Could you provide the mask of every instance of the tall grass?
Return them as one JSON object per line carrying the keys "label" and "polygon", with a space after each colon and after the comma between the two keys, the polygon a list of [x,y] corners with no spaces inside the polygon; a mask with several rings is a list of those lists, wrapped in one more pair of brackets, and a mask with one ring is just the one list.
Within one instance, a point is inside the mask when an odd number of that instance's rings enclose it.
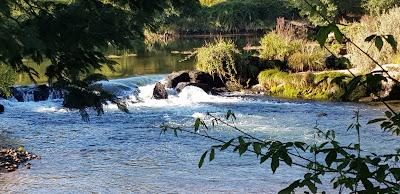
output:
{"label": "tall grass", "polygon": [[[391,63],[396,56],[396,53],[394,52],[389,44],[385,44],[380,52],[372,43],[365,42],[365,38],[373,34],[383,35],[392,34],[396,40],[400,40],[400,8],[394,8],[385,13],[380,15],[376,17],[367,16],[363,17],[361,21],[357,23],[350,24],[349,28],[345,29],[347,33],[353,41],[380,63],[383,64]],[[350,54],[350,60],[354,66],[360,69],[365,71],[369,71],[375,68],[375,64],[364,54],[359,51],[358,49],[351,45],[348,45],[348,50]]]}
{"label": "tall grass", "polygon": [[259,54],[261,58],[269,60],[278,60],[287,62],[289,68],[292,72],[313,71],[317,71],[326,70],[327,68],[325,62],[325,58],[330,55],[326,50],[321,48],[316,42],[310,41],[306,39],[307,35],[307,29],[298,29],[289,23],[286,25],[284,19],[278,19],[276,30],[273,31],[265,35],[260,41],[261,47],[259,51]]}
{"label": "tall grass", "polygon": [[225,40],[220,38],[216,39],[214,43],[209,43],[202,47],[197,49],[197,53],[196,57],[197,57],[196,69],[202,71],[210,73],[212,75],[218,75],[222,79],[234,80],[236,74],[238,73],[236,69],[236,64],[241,57],[239,52],[232,40]]}

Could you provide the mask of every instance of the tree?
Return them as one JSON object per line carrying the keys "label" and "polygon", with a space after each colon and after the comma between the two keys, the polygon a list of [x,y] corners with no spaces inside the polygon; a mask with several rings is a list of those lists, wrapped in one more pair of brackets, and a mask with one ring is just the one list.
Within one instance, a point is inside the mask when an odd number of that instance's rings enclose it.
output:
{"label": "tree", "polygon": [[94,108],[98,114],[103,114],[103,105],[109,102],[116,103],[121,110],[127,112],[126,106],[114,95],[103,90],[95,82],[101,80],[106,80],[105,76],[93,72],[107,66],[112,69],[115,62],[106,58],[101,51],[112,46],[119,49],[132,48],[135,41],[143,41],[143,31],[146,26],[151,23],[155,14],[163,10],[165,6],[181,6],[184,1],[178,0],[163,1],[153,0],[85,0],[61,1],[4,0],[0,0],[0,58],[0,62],[12,68],[19,73],[27,73],[33,81],[39,75],[33,68],[25,65],[22,59],[29,58],[39,65],[47,58],[52,62],[47,68],[46,73],[50,85],[63,90],[64,94],[64,106],[68,108],[79,109],[83,117],[88,119],[87,108]]}

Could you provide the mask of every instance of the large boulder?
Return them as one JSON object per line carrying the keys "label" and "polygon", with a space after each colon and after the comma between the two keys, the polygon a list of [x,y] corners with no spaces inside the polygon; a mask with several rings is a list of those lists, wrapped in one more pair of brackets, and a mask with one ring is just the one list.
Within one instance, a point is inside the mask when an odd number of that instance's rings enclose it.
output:
{"label": "large boulder", "polygon": [[40,85],[36,87],[33,91],[33,97],[34,101],[43,101],[48,100],[50,94],[50,90],[48,86],[46,85]]}
{"label": "large boulder", "polygon": [[16,100],[20,102],[24,102],[24,92],[18,89],[19,88],[11,87],[11,93],[12,95]]}
{"label": "large boulder", "polygon": [[166,99],[168,98],[168,94],[165,88],[164,84],[163,84],[159,82],[158,81],[155,85],[155,86],[153,90],[153,98],[156,99]]}
{"label": "large boulder", "polygon": [[4,112],[5,108],[4,110],[4,106],[0,104],[0,114]]}
{"label": "large boulder", "polygon": [[166,87],[169,88],[174,88],[181,82],[190,82],[191,78],[190,79],[189,72],[187,71],[181,71],[179,72],[175,72],[168,75],[166,79]]}
{"label": "large boulder", "polygon": [[385,90],[385,86],[384,88],[385,96],[383,96],[383,99],[386,100],[400,100],[400,84],[399,84],[394,83],[390,84],[390,86],[386,86],[386,92]]}
{"label": "large boulder", "polygon": [[182,82],[178,84],[175,88],[178,93],[180,93],[185,87],[189,86],[193,86],[201,88],[203,90],[207,93],[213,92],[212,91],[212,87],[210,87],[210,85],[202,83],[196,83],[186,82]]}
{"label": "large boulder", "polygon": [[206,84],[212,87],[214,87],[214,80],[212,76],[208,73],[200,71],[193,70],[195,71],[189,71],[190,82],[193,83],[197,83]]}

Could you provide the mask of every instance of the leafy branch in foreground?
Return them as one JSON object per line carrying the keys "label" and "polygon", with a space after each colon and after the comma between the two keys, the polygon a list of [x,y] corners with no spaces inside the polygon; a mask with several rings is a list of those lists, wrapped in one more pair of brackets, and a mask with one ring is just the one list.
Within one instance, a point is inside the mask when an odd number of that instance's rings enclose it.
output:
{"label": "leafy branch in foreground", "polygon": [[[260,160],[260,165],[270,160],[270,168],[273,173],[284,164],[288,166],[295,166],[307,170],[302,179],[297,180],[278,193],[292,193],[297,189],[305,187],[312,193],[317,193],[318,189],[318,185],[323,185],[323,177],[334,177],[330,179],[333,189],[337,189],[341,192],[345,190],[357,193],[398,193],[400,190],[400,167],[398,162],[400,158],[399,150],[392,154],[380,155],[376,153],[372,153],[362,149],[361,140],[361,125],[359,121],[360,114],[356,110],[354,118],[356,121],[347,128],[348,131],[355,131],[357,136],[357,141],[347,146],[341,145],[336,138],[335,131],[330,130],[326,131],[319,130],[318,125],[315,128],[315,142],[310,143],[298,141],[290,142],[285,142],[274,140],[264,140],[244,131],[233,124],[236,119],[235,114],[229,110],[223,119],[208,112],[204,119],[197,118],[193,126],[193,130],[182,127],[173,127],[166,125],[161,126],[163,134],[172,130],[177,137],[179,132],[189,133],[216,141],[218,144],[212,146],[201,155],[198,165],[200,169],[207,160],[207,155],[210,162],[214,160],[217,152],[231,150],[238,153],[241,156],[247,152],[252,153]],[[220,139],[211,136],[206,132],[213,129],[218,125],[221,125],[240,134],[239,136],[228,140]]]}
{"label": "leafy branch in foreground", "polygon": [[[344,100],[358,87],[364,87],[374,95],[380,102],[384,104],[389,111],[385,112],[386,118],[380,118],[374,120],[370,123],[381,122],[381,126],[384,130],[400,136],[400,115],[381,97],[379,93],[382,83],[391,81],[395,84],[400,85],[399,80],[395,79],[381,64],[354,42],[343,33],[338,26],[339,25],[331,21],[327,16],[322,13],[308,0],[303,0],[309,7],[325,21],[329,24],[325,26],[319,26],[320,28],[317,35],[317,40],[322,48],[323,47],[333,54],[325,45],[328,38],[329,34],[333,33],[336,40],[340,43],[348,43],[352,45],[371,60],[380,70],[373,71],[364,75],[355,75],[348,67],[347,69],[349,73],[354,77],[349,83],[343,96]],[[378,50],[382,49],[384,43],[384,39],[392,48],[394,52],[397,52],[397,48],[398,44],[393,35],[383,35],[373,34],[365,39],[366,42],[370,42],[374,41],[375,45]],[[343,78],[339,78],[339,80],[333,80],[340,83]],[[347,58],[346,63],[351,63]]]}

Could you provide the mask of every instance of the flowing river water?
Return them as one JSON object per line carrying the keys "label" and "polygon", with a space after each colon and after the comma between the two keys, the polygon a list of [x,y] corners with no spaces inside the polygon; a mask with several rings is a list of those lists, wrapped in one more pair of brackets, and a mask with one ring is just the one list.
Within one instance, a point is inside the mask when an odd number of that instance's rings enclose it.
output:
{"label": "flowing river water", "polygon": [[[261,138],[288,141],[314,141],[316,120],[321,130],[336,129],[337,138],[346,145],[356,141],[355,131],[347,131],[347,126],[353,122],[354,111],[359,110],[361,114],[362,130],[362,149],[374,152],[391,152],[400,143],[400,139],[384,132],[376,125],[365,125],[368,120],[382,115],[383,109],[362,104],[281,100],[258,96],[212,96],[195,87],[187,87],[179,94],[169,89],[169,100],[156,100],[151,98],[154,82],[165,79],[165,73],[133,76],[103,82],[104,86],[113,88],[126,98],[129,105],[130,114],[122,113],[113,105],[106,106],[104,116],[92,115],[89,123],[84,122],[77,111],[70,111],[61,107],[61,100],[51,100],[39,102],[17,102],[13,100],[0,100],[6,108],[6,112],[0,115],[0,132],[11,138],[19,145],[24,145],[26,149],[41,156],[41,160],[31,161],[32,169],[21,168],[17,171],[0,175],[0,193],[275,193],[303,175],[304,170],[283,165],[272,175],[268,162],[260,165],[258,159],[252,154],[246,154],[241,157],[231,151],[217,152],[215,160],[211,163],[207,162],[200,170],[197,166],[199,159],[203,152],[217,143],[194,135],[181,133],[176,137],[171,133],[160,135],[160,125],[165,124],[187,126],[190,130],[196,117],[203,117],[206,112],[222,115],[228,110],[234,111],[237,117],[235,124],[247,132]],[[209,131],[209,134],[226,140],[239,135],[226,127]],[[316,116],[322,112],[327,113],[325,117]],[[327,186],[322,188],[330,191],[331,187]]]}

